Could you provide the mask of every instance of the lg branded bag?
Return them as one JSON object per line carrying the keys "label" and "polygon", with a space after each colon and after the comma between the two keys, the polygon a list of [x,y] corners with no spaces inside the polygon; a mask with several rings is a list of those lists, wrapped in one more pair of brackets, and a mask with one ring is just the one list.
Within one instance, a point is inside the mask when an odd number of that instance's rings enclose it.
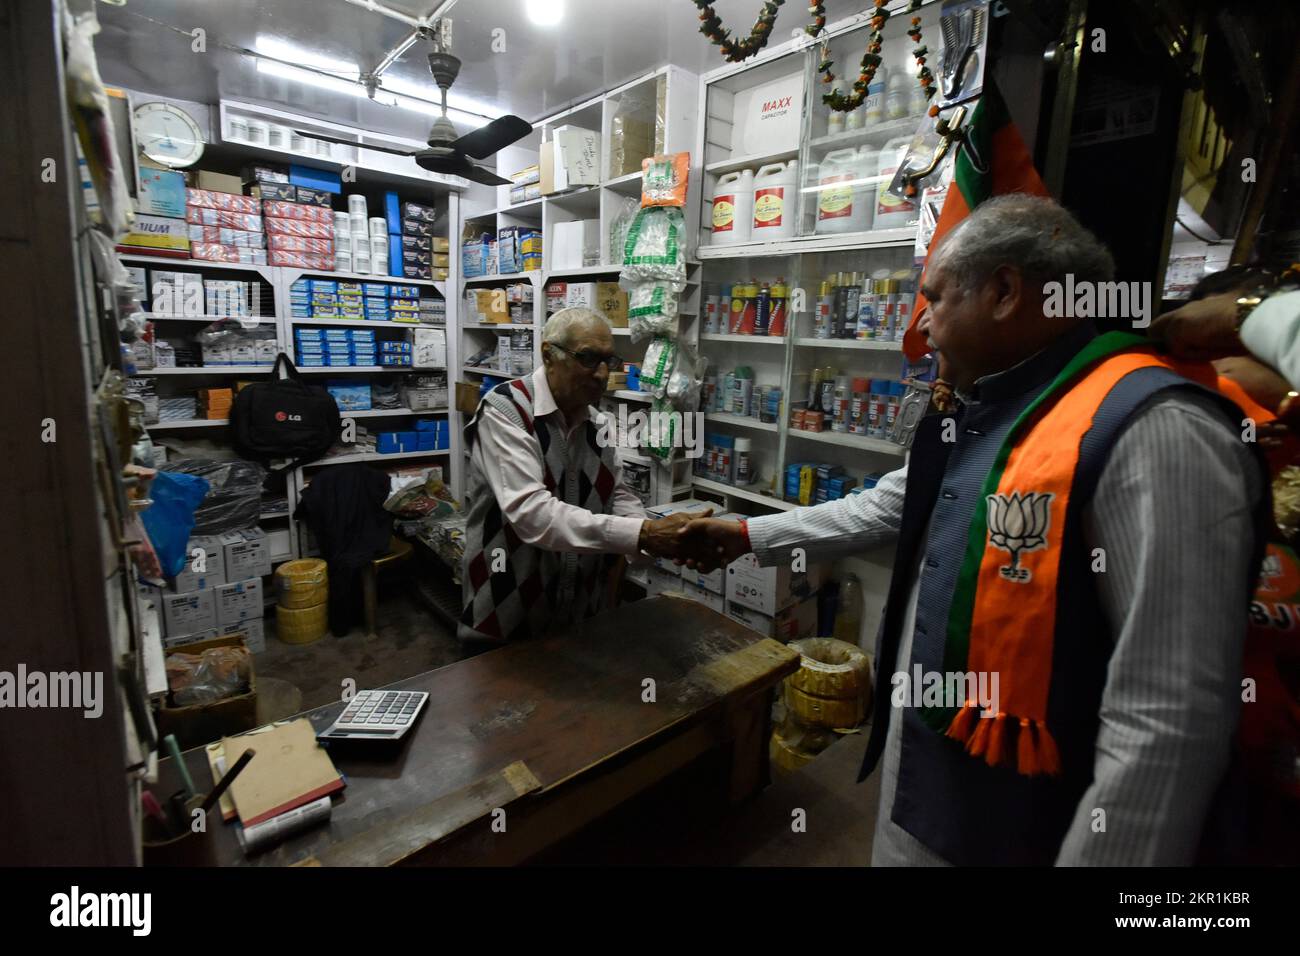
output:
{"label": "lg branded bag", "polygon": [[[286,354],[282,353],[278,356],[270,381],[247,385],[236,396],[229,416],[234,446],[241,456],[255,460],[278,458],[293,459],[291,463],[272,473],[282,473],[319,458],[337,441],[341,433],[341,418],[335,399],[322,387],[307,384]],[[287,378],[278,377],[282,362],[288,374]]]}

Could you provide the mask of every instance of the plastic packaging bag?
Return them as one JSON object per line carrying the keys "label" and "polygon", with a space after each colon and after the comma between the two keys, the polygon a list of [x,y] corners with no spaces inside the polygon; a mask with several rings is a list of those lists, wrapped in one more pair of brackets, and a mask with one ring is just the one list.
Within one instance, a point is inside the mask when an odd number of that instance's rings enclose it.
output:
{"label": "plastic packaging bag", "polygon": [[385,511],[408,518],[449,516],[457,510],[457,505],[449,489],[431,468],[425,475],[394,476],[390,483],[390,494],[384,505]]}
{"label": "plastic packaging bag", "polygon": [[675,336],[677,331],[679,302],[678,297],[679,291],[674,283],[658,280],[653,281],[628,283],[626,287],[628,294],[628,318],[631,340],[635,343],[654,336]]}
{"label": "plastic packaging bag", "polygon": [[674,339],[661,335],[654,338],[647,347],[645,357],[641,365],[640,380],[642,390],[661,398],[665,393],[666,388],[676,362],[678,345]]}
{"label": "plastic packaging bag", "polygon": [[609,247],[612,259],[617,262],[621,262],[628,231],[640,207],[635,199],[631,197],[622,197],[620,205],[611,217],[610,222]]}
{"label": "plastic packaging bag", "polygon": [[169,686],[176,706],[181,707],[204,704],[236,696],[247,691],[251,671],[248,650],[242,647],[217,647],[207,649],[200,655],[172,653],[166,657],[166,667]]}
{"label": "plastic packaging bag", "polygon": [[162,571],[168,577],[173,577],[184,568],[187,552],[187,544],[196,525],[196,511],[209,491],[209,482],[202,477],[171,471],[158,471],[151,484],[152,505],[140,515],[152,543]]}
{"label": "plastic packaging bag", "polygon": [[619,281],[627,289],[627,282],[646,281],[660,279],[675,281],[681,288],[685,282],[685,247],[684,218],[681,208],[656,206],[641,209],[633,220],[624,245],[623,266]]}
{"label": "plastic packaging bag", "polygon": [[262,489],[267,472],[260,464],[239,459],[209,460],[186,459],[168,463],[169,471],[206,478],[211,487],[194,514],[194,525],[192,534],[196,536],[224,534],[256,525],[260,516]]}
{"label": "plastic packaging bag", "polygon": [[681,208],[686,205],[689,171],[689,152],[681,152],[673,154],[646,157],[642,162],[642,206],[647,207],[660,206]]}

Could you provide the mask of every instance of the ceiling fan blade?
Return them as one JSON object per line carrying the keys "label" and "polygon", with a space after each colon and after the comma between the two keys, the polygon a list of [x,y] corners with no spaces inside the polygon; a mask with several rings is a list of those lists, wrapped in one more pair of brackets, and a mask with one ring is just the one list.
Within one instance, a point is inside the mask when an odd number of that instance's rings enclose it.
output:
{"label": "ceiling fan blade", "polygon": [[313,132],[297,130],[294,131],[307,138],[325,141],[342,145],[384,152],[401,156],[413,156],[419,151],[411,150],[405,150],[389,147],[365,143],[357,143],[356,141],[333,137]]}
{"label": "ceiling fan blade", "polygon": [[463,154],[428,150],[415,156],[417,164],[426,170],[443,175],[458,176],[487,185],[509,185],[511,181],[471,162]]}
{"label": "ceiling fan blade", "polygon": [[529,134],[533,128],[529,122],[517,116],[508,115],[499,118],[480,128],[467,133],[450,145],[456,150],[474,158],[483,159]]}

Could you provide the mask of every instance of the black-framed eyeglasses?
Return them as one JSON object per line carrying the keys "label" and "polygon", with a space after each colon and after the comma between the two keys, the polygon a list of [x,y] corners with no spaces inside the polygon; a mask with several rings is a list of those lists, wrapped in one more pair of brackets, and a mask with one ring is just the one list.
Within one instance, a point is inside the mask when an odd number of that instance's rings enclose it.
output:
{"label": "black-framed eyeglasses", "polygon": [[594,370],[603,363],[611,370],[622,367],[623,361],[621,357],[614,353],[601,353],[588,350],[577,352],[553,342],[549,344],[573,357],[581,366],[588,370]]}

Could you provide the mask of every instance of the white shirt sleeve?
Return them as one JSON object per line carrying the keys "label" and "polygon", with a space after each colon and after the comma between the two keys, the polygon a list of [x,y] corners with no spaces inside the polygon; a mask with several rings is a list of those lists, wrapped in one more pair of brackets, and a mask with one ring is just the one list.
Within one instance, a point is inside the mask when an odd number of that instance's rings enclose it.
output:
{"label": "white shirt sleeve", "polygon": [[1254,309],[1242,325],[1240,335],[1243,344],[1250,353],[1282,375],[1293,388],[1300,388],[1300,290],[1272,295]]}
{"label": "white shirt sleeve", "polygon": [[906,486],[907,465],[884,476],[873,489],[820,505],[749,519],[747,525],[751,546],[761,565],[768,565],[781,561],[792,547],[802,547],[810,562],[852,554],[895,541],[900,527]]}
{"label": "white shirt sleeve", "polygon": [[506,520],[525,543],[556,552],[636,554],[643,517],[640,501],[623,482],[621,467],[615,462],[614,514],[597,514],[562,501],[545,488],[541,447],[536,439],[495,409],[486,406],[481,413],[472,452],[474,463],[486,480]]}

